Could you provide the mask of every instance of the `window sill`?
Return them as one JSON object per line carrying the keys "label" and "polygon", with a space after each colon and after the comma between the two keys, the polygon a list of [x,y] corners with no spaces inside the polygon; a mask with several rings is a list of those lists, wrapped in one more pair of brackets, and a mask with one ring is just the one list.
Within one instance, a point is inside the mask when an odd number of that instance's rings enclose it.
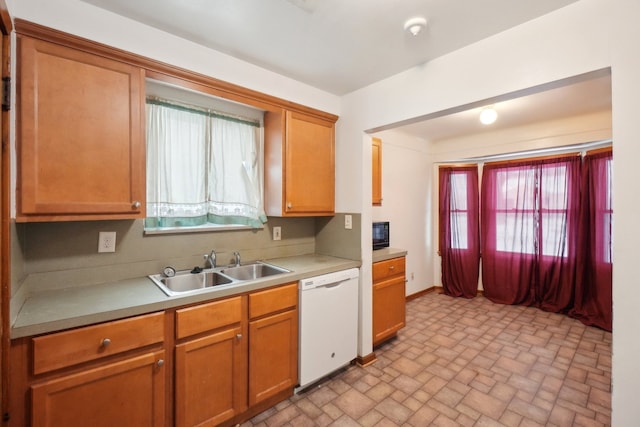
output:
{"label": "window sill", "polygon": [[206,224],[208,225],[194,226],[172,227],[144,228],[144,235],[176,234],[188,233],[211,232],[227,231],[248,230],[255,230],[255,228],[247,225],[236,225],[228,224],[222,225]]}

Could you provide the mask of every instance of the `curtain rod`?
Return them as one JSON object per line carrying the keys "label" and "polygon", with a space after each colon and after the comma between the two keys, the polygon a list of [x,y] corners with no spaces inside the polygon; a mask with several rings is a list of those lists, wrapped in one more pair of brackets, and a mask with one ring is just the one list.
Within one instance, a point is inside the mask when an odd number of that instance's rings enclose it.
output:
{"label": "curtain rod", "polygon": [[154,96],[150,96],[146,98],[146,103],[149,104],[161,106],[181,111],[202,115],[209,117],[217,118],[256,127],[260,127],[260,122],[246,118],[218,112],[214,110],[204,107],[200,107],[158,97]]}
{"label": "curtain rod", "polygon": [[612,146],[612,139],[608,139],[606,140],[602,140],[564,146],[521,151],[517,152],[484,156],[470,157],[448,161],[436,162],[439,163],[445,164],[452,163],[480,163],[492,161],[506,160],[522,158],[557,153],[569,153],[573,151],[585,151],[597,148]]}

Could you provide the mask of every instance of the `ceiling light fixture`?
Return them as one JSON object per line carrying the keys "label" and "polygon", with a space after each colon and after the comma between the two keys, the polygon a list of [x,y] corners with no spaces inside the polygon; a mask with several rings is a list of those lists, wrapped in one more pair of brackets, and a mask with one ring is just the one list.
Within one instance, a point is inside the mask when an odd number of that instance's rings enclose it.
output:
{"label": "ceiling light fixture", "polygon": [[414,17],[407,20],[404,25],[404,29],[409,31],[413,36],[417,36],[427,25],[427,20],[423,17]]}
{"label": "ceiling light fixture", "polygon": [[492,107],[488,107],[483,109],[480,114],[480,122],[486,125],[487,125],[491,124],[495,122],[497,118],[497,114],[496,110]]}

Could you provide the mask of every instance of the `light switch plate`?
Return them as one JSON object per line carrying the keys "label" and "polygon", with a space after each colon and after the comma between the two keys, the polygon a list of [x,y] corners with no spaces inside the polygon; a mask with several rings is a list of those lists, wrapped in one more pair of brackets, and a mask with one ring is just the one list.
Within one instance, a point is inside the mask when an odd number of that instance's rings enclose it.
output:
{"label": "light switch plate", "polygon": [[345,229],[352,229],[352,215],[348,214],[346,215],[345,216]]}
{"label": "light switch plate", "polygon": [[281,228],[280,226],[276,226],[274,227],[273,228],[273,240],[276,241],[281,240]]}
{"label": "light switch plate", "polygon": [[104,253],[115,252],[116,240],[116,232],[99,232],[98,253]]}

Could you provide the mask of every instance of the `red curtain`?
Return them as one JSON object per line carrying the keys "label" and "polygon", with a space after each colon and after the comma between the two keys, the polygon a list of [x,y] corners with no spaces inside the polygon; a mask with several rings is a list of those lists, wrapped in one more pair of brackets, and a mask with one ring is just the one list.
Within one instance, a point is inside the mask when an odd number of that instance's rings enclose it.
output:
{"label": "red curtain", "polygon": [[476,165],[469,167],[440,167],[439,217],[440,225],[439,244],[442,263],[442,283],[445,294],[456,297],[472,298],[476,296],[478,287],[480,252],[478,217],[479,213],[478,190],[478,170]]}
{"label": "red curtain", "polygon": [[483,169],[482,196],[482,259],[484,295],[495,303],[533,305],[549,311],[566,312],[573,306],[575,272],[577,256],[578,216],[580,201],[580,178],[581,160],[579,156],[534,160],[484,165]]}
{"label": "red curtain", "polygon": [[584,192],[580,218],[581,227],[580,242],[579,246],[582,251],[579,258],[577,272],[575,298],[575,306],[570,315],[579,319],[585,324],[597,326],[608,331],[612,331],[612,234],[611,229],[613,220],[612,199],[612,150],[585,155],[583,170],[583,184]]}

